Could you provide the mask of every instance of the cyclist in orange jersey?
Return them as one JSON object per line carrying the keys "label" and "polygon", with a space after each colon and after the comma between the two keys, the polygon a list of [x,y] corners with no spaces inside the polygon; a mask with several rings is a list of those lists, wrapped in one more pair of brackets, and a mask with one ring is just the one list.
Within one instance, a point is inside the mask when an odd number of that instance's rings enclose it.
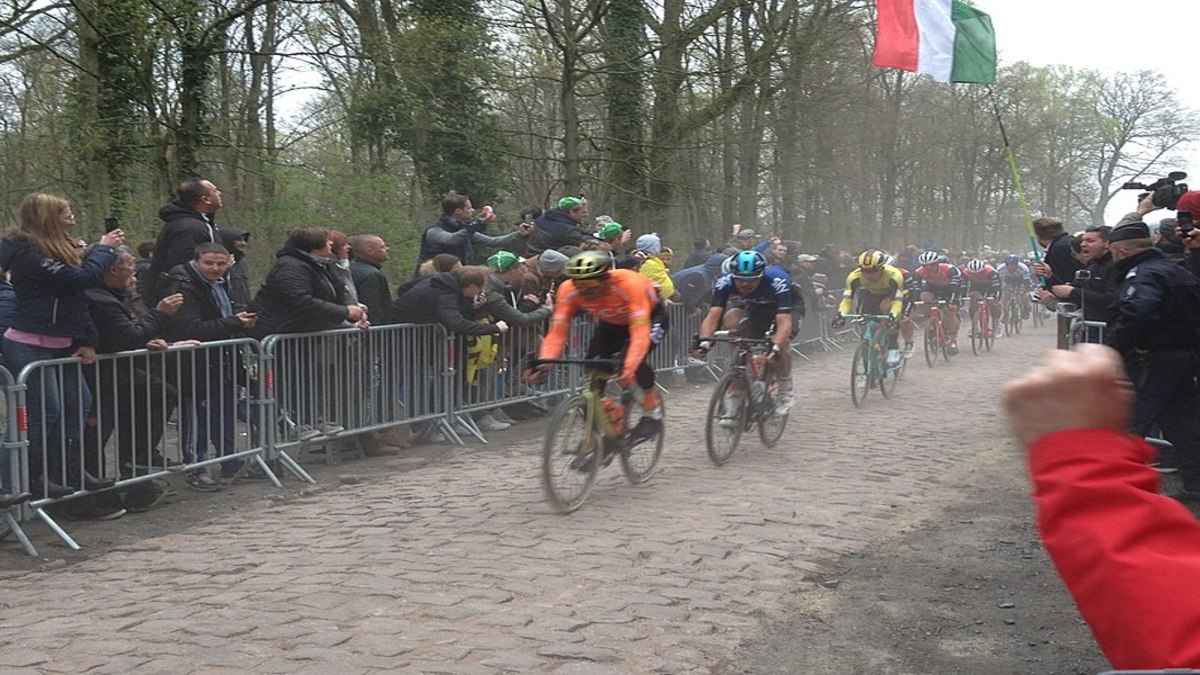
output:
{"label": "cyclist in orange jersey", "polygon": [[[636,383],[643,392],[643,417],[631,431],[629,441],[631,446],[657,436],[662,427],[662,410],[655,386],[654,371],[646,361],[649,354],[665,334],[667,326],[666,315],[652,281],[633,270],[612,269],[611,255],[598,251],[585,251],[568,260],[565,272],[568,279],[559,286],[550,329],[542,343],[539,359],[555,359],[561,356],[569,334],[571,320],[579,311],[586,311],[596,318],[597,323],[585,358],[604,358],[625,352],[623,367],[619,376],[620,383],[627,388]],[[542,382],[548,369],[542,368],[526,373],[527,381]]]}

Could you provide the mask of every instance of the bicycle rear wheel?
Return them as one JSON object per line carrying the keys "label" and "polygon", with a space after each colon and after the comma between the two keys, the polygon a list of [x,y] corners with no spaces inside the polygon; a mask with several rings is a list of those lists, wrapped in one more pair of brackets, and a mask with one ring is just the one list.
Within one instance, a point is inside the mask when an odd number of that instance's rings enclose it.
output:
{"label": "bicycle rear wheel", "polygon": [[982,317],[982,310],[977,308],[972,317],[971,336],[970,334],[972,350],[974,355],[978,356],[983,347],[984,336],[982,326],[983,322]]}
{"label": "bicycle rear wheel", "polygon": [[852,400],[856,408],[860,407],[867,397],[871,388],[874,384],[869,362],[871,346],[867,343],[861,341],[853,357],[851,373],[851,388]]}
{"label": "bicycle rear wheel", "polygon": [[889,368],[887,362],[886,349],[881,345],[876,349],[872,349],[873,359],[875,362],[872,367],[874,374],[873,378],[878,382],[880,392],[884,398],[889,399],[893,396],[898,375],[898,369]]}
{"label": "bicycle rear wheel", "polygon": [[[660,396],[659,406],[663,414],[663,426],[654,440],[644,442],[633,448],[622,448],[619,457],[623,472],[630,484],[639,485],[646,482],[653,476],[660,458],[665,438],[665,404]],[[627,424],[638,421],[641,415],[640,407],[635,404],[626,408],[626,418]],[[637,411],[636,416],[632,411]]]}
{"label": "bicycle rear wheel", "polygon": [[705,434],[707,451],[711,461],[718,466],[723,465],[733,456],[748,421],[751,393],[745,376],[737,370],[731,370],[724,375],[713,392],[708,409]]}
{"label": "bicycle rear wheel", "polygon": [[989,309],[986,314],[983,321],[984,325],[983,329],[984,335],[984,346],[986,351],[991,352],[995,338],[994,323],[994,319],[991,314]]}
{"label": "bicycle rear wheel", "polygon": [[927,365],[931,368],[935,367],[938,349],[937,338],[937,331],[936,326],[931,323],[926,326],[923,335],[924,354]]}
{"label": "bicycle rear wheel", "polygon": [[[778,443],[786,427],[789,415],[779,415],[774,412],[774,402],[768,402],[769,414],[761,415],[758,424],[759,438],[765,447],[772,448]],[[767,379],[768,392],[770,392],[775,379],[774,374],[768,372]]]}
{"label": "bicycle rear wheel", "polygon": [[542,482],[544,494],[552,506],[561,513],[569,513],[577,509],[584,503],[594,484],[601,465],[603,437],[598,429],[589,429],[587,399],[581,394],[567,398],[554,412],[548,426],[544,442],[542,462]]}

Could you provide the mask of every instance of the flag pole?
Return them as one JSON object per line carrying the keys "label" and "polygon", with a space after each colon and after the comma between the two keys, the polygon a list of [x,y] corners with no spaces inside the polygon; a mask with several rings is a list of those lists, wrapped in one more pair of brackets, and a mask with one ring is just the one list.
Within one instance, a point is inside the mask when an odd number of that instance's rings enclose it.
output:
{"label": "flag pole", "polygon": [[1033,226],[1032,214],[1025,193],[1014,151],[1011,146],[1001,114],[997,98],[993,87],[989,85],[988,90],[991,99],[994,115],[1001,133],[1007,160],[1018,198],[1019,203],[1024,215],[1025,224],[1031,250],[1035,261],[1041,262],[1040,248],[1037,243],[1036,235]]}

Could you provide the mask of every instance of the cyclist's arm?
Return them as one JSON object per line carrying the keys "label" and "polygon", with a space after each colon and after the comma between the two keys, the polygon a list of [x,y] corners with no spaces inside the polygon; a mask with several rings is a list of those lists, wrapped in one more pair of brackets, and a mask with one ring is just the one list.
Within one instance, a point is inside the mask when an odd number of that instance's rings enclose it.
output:
{"label": "cyclist's arm", "polygon": [[904,287],[905,282],[902,274],[897,271],[890,274],[894,288],[891,305],[889,311],[893,319],[897,321],[900,319],[903,309],[905,292]]}
{"label": "cyclist's arm", "polygon": [[843,316],[851,313],[853,306],[853,298],[857,285],[858,277],[856,272],[852,272],[847,278],[842,300],[838,308],[838,314]]}
{"label": "cyclist's arm", "polygon": [[789,343],[793,330],[793,318],[789,309],[788,311],[777,313],[775,317],[775,333],[773,337],[773,344],[781,351],[787,351],[790,347]]}
{"label": "cyclist's arm", "polygon": [[631,314],[629,325],[630,338],[622,375],[623,379],[629,379],[645,359],[651,345],[651,329],[650,314],[651,308],[647,300],[645,307],[639,309]]}
{"label": "cyclist's arm", "polygon": [[714,304],[708,311],[703,319],[699,330],[699,334],[701,338],[711,337],[717,329],[725,307]]}
{"label": "cyclist's arm", "polygon": [[542,342],[538,358],[545,359],[556,359],[561,356],[569,333],[571,320],[577,311],[577,297],[571,282],[567,281],[560,285],[556,296],[555,307],[549,330]]}

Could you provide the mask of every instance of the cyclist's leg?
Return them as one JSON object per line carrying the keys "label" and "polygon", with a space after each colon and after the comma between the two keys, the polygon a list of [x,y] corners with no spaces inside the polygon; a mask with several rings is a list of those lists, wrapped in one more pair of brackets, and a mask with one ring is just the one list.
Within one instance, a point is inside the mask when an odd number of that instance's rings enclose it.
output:
{"label": "cyclist's leg", "polygon": [[959,315],[959,306],[957,300],[952,292],[946,292],[939,297],[947,301],[947,310],[943,318],[945,325],[947,336],[952,340],[952,345],[956,346],[960,322]]}
{"label": "cyclist's leg", "polygon": [[915,324],[912,315],[914,304],[912,300],[911,294],[905,294],[903,301],[901,317],[899,324],[900,332],[904,339],[906,356],[911,356],[914,346],[914,340]]}

